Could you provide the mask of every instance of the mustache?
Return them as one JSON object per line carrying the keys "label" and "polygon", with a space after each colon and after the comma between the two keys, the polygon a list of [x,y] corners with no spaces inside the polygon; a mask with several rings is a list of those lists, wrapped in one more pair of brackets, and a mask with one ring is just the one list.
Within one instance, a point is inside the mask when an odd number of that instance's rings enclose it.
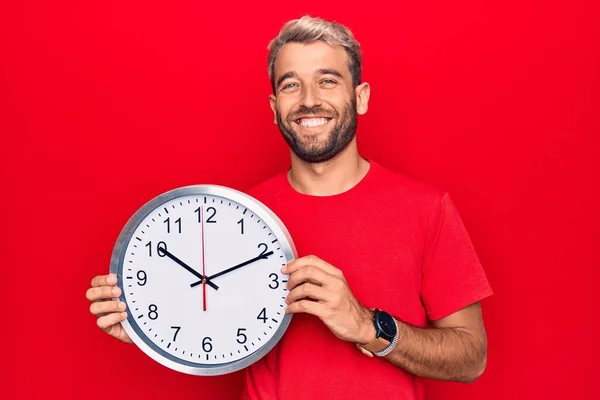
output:
{"label": "mustache", "polygon": [[330,118],[334,118],[338,116],[338,113],[334,110],[328,110],[320,106],[311,107],[311,108],[305,106],[301,106],[298,110],[288,116],[288,120],[294,121],[305,116],[322,116]]}

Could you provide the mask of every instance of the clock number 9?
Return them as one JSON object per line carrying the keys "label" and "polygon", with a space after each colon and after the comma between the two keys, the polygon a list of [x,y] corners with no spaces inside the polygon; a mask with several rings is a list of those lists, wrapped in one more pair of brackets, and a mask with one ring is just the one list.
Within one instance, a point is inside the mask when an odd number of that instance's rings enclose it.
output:
{"label": "clock number 9", "polygon": [[[273,289],[277,289],[279,286],[278,275],[275,273],[271,273],[268,277],[272,279],[272,281],[269,285],[270,288]],[[274,286],[271,285],[274,284]]]}
{"label": "clock number 9", "polygon": [[204,351],[208,353],[212,351],[213,347],[211,341],[213,340],[209,337],[205,337],[203,340],[202,345]]}
{"label": "clock number 9", "polygon": [[139,270],[137,273],[138,285],[140,286],[144,286],[147,282],[147,275],[145,271],[143,270]]}

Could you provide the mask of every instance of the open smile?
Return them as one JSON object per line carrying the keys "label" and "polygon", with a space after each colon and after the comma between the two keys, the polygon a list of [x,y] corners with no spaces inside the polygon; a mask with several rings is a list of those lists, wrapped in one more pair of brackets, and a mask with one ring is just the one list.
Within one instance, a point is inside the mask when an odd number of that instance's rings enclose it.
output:
{"label": "open smile", "polygon": [[330,121],[332,120],[332,118],[324,117],[312,117],[308,118],[304,117],[306,118],[300,118],[295,120],[294,122],[299,125],[306,128],[310,128],[321,127],[325,125]]}

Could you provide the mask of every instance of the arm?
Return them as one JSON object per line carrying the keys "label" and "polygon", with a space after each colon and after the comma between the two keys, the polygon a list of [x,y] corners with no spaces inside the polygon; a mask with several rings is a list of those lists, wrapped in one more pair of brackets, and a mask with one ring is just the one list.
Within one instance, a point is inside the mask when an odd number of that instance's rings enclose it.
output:
{"label": "arm", "polygon": [[[395,349],[385,357],[388,361],[416,375],[429,378],[465,382],[471,382],[481,375],[485,369],[487,342],[479,303],[475,303],[448,316],[433,322],[434,328],[426,329],[413,327],[397,320],[399,340]],[[372,321],[373,312],[360,304],[352,293],[341,271],[313,255],[294,260],[284,268],[282,272],[290,274],[287,285],[290,292],[286,300],[288,313],[306,313],[318,316],[338,338],[354,343],[365,344],[375,339],[375,328]]]}
{"label": "arm", "polygon": [[[487,340],[479,303],[475,303],[433,323],[434,327],[429,329],[413,327],[396,319],[398,330],[398,343],[392,352],[384,357],[394,364],[416,375],[432,379],[465,382],[471,382],[478,378],[484,371],[486,366]],[[371,327],[370,339],[375,338],[375,329],[371,320],[366,322],[367,330]]]}

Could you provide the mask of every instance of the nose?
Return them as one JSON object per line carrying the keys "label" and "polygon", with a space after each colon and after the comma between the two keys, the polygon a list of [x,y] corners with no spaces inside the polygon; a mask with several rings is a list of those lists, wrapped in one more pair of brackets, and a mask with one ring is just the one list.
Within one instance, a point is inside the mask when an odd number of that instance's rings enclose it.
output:
{"label": "nose", "polygon": [[303,87],[302,93],[301,104],[307,108],[311,108],[323,104],[319,94],[318,88],[311,85],[308,85]]}

